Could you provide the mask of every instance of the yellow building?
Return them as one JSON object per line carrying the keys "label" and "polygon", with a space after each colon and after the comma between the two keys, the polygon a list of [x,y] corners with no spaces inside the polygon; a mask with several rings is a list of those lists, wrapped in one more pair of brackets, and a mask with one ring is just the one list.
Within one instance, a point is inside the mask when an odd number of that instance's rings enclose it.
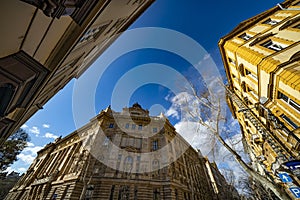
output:
{"label": "yellow building", "polygon": [[[233,114],[239,121],[243,135],[246,141],[249,153],[254,165],[262,174],[266,173],[271,178],[279,182],[281,181],[277,175],[287,161],[300,159],[300,73],[300,0],[287,0],[271,9],[249,19],[241,23],[231,32],[219,41],[219,46],[228,80],[227,95],[228,104]],[[299,173],[290,173],[293,178],[293,182],[285,185],[289,194],[294,197],[288,189],[291,185],[299,186]]]}
{"label": "yellow building", "polygon": [[53,96],[69,82],[73,78],[78,78],[105,49],[144,12],[154,0],[128,0],[124,1],[118,0],[70,0],[66,1],[56,0],[2,0],[0,6],[0,45],[0,144],[21,126]]}
{"label": "yellow building", "polygon": [[162,115],[154,117],[149,116],[149,112],[136,103],[131,108],[124,108],[122,112],[116,112],[109,108],[102,111],[87,124],[64,138],[60,138],[49,144],[39,151],[37,157],[24,175],[4,199],[8,200],[23,199],[83,199],[138,200],[142,199],[149,200],[188,200],[240,199],[236,190],[228,185],[215,164],[211,164],[200,152],[195,150],[178,134],[168,120]]}

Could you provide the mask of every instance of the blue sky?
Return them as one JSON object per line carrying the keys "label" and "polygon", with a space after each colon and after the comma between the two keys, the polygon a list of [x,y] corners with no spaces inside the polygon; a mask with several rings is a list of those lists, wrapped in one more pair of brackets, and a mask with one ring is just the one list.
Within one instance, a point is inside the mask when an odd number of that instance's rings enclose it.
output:
{"label": "blue sky", "polygon": [[[143,27],[158,27],[165,28],[177,31],[191,38],[203,47],[219,69],[220,74],[224,76],[224,72],[217,44],[220,38],[228,33],[242,21],[247,19],[268,9],[275,6],[279,1],[271,0],[237,1],[239,0],[219,1],[177,0],[157,0],[152,5],[130,28],[132,30]],[[20,154],[19,160],[12,165],[10,170],[15,170],[21,172],[25,171],[36,155],[36,151],[40,149],[46,144],[53,141],[59,135],[65,136],[77,129],[76,128],[73,117],[73,91],[76,80],[72,80],[71,82],[45,105],[43,109],[38,112],[22,126],[30,133],[31,141],[25,151]],[[169,67],[178,72],[189,81],[198,82],[200,75],[187,60],[169,51],[159,49],[143,48],[121,55],[110,64],[103,73],[97,86],[97,89],[94,96],[96,113],[100,111],[112,103],[113,90],[120,79],[131,70],[142,65],[152,63],[158,63]],[[135,102],[139,102],[143,107],[150,110],[152,114],[157,114],[161,111],[168,111],[173,103],[169,100],[174,96],[174,92],[165,86],[158,84],[154,82],[142,85],[134,91],[128,100],[130,105]],[[90,68],[99,68],[106,56],[101,56]],[[179,123],[180,119],[174,115],[170,115],[170,119],[173,124]],[[114,48],[124,44],[118,40]],[[137,77],[137,79],[143,79],[147,77],[147,74]],[[171,74],[164,74],[167,78]],[[123,105],[116,105],[116,107],[123,107]],[[90,118],[86,118],[87,123]]]}

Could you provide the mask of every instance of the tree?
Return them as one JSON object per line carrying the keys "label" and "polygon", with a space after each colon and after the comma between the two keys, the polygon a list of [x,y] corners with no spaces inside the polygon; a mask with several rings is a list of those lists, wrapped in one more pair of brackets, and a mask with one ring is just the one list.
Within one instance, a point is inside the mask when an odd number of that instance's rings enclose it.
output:
{"label": "tree", "polygon": [[[226,86],[219,80],[215,80],[211,82],[206,91],[201,91],[194,86],[187,88],[185,92],[183,92],[175,97],[176,100],[172,103],[177,105],[177,108],[180,108],[184,120],[196,122],[201,126],[205,127],[208,131],[210,132],[206,134],[211,134],[213,140],[216,139],[222,146],[226,148],[243,169],[245,172],[262,185],[268,188],[280,199],[290,199],[286,193],[282,188],[254,170],[248,163],[244,161],[242,157],[234,148],[229,142],[226,142],[226,138],[231,138],[230,132],[224,125],[227,119],[226,112],[227,107],[225,99]],[[214,150],[212,146],[212,150],[214,153]],[[181,97],[177,96],[181,95]]]}
{"label": "tree", "polygon": [[0,177],[0,189],[1,187],[0,194],[0,198],[1,200],[4,199],[9,192],[11,188],[15,185],[22,176],[18,175],[20,174],[16,172],[12,172],[9,174],[5,173],[5,175]]}
{"label": "tree", "polygon": [[19,155],[22,150],[27,146],[27,143],[30,139],[28,134],[25,130],[21,129],[20,129],[17,131],[6,140],[0,147],[0,172],[3,173],[13,162],[17,160],[17,155]]}
{"label": "tree", "polygon": [[251,197],[246,199],[261,200],[278,200],[278,199],[274,194],[274,193],[267,188],[266,188],[259,182],[254,179],[250,176],[251,177],[244,177],[238,181],[240,185],[246,193],[247,198],[248,197],[250,196]]}

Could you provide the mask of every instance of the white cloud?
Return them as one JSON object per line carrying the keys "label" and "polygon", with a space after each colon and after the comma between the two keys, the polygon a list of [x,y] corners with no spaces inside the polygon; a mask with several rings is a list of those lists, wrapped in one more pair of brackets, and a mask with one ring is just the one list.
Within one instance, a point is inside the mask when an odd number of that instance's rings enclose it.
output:
{"label": "white cloud", "polygon": [[44,137],[49,138],[53,138],[54,139],[58,138],[58,136],[51,133],[47,132]]}
{"label": "white cloud", "polygon": [[42,124],[43,128],[50,128],[50,125],[48,124],[43,124],[43,126]]}
{"label": "white cloud", "polygon": [[29,132],[36,135],[36,136],[40,134],[40,129],[39,131],[38,127],[34,126],[33,127],[29,129]]}
{"label": "white cloud", "polygon": [[28,144],[28,148],[27,146],[17,157],[19,157],[17,158],[23,161],[27,164],[31,164],[37,155],[37,152],[43,148],[42,146],[36,146],[32,143],[31,142],[29,146]]}
{"label": "white cloud", "polygon": [[26,152],[32,155],[36,156],[38,151],[42,149],[44,147],[40,146],[35,146],[33,147],[27,147],[23,150],[22,154],[24,152],[25,153]]}
{"label": "white cloud", "polygon": [[19,128],[26,129],[28,128],[28,125],[24,124]]}
{"label": "white cloud", "polygon": [[27,155],[23,153],[22,153],[18,155],[17,158],[23,161],[27,164],[31,164],[35,158],[35,156],[31,155]]}
{"label": "white cloud", "polygon": [[26,168],[22,167],[21,167],[17,169],[17,172],[22,173],[24,173],[28,170]]}
{"label": "white cloud", "polygon": [[30,147],[36,146],[32,143],[30,142],[29,142],[27,142],[27,146]]}

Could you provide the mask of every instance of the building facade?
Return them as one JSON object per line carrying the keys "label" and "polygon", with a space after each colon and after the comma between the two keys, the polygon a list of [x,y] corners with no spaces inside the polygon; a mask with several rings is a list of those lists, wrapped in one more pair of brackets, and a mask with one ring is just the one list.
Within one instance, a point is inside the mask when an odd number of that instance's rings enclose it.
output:
{"label": "building facade", "polygon": [[48,144],[45,148],[39,151],[38,155],[26,173],[9,193],[6,199],[99,199],[119,200],[124,199],[136,200],[140,199],[167,200],[199,199],[203,200],[216,199],[238,199],[238,193],[228,185],[215,164],[211,164],[200,152],[193,149],[175,130],[168,120],[162,115],[155,117],[150,117],[149,112],[136,103],[131,108],[124,108],[122,112],[115,112],[109,107],[94,118],[86,125],[62,139],[58,139],[53,143]]}
{"label": "building facade", "polygon": [[[238,120],[240,124],[242,133],[246,142],[246,147],[253,162],[253,166],[261,173],[283,186],[292,198],[298,197],[295,192],[300,194],[299,181],[300,175],[299,171],[300,166],[298,161],[300,158],[300,110],[300,0],[287,0],[275,7],[249,19],[241,23],[231,32],[219,41],[219,46],[228,80],[227,95],[228,104],[233,114]],[[286,172],[290,178],[289,180],[282,180],[279,175]]]}
{"label": "building facade", "polygon": [[146,10],[154,0],[67,0],[2,0],[0,8],[0,25],[1,29],[0,48],[0,144],[4,141],[23,124],[53,96],[68,83],[71,79],[79,77],[104,50]]}

